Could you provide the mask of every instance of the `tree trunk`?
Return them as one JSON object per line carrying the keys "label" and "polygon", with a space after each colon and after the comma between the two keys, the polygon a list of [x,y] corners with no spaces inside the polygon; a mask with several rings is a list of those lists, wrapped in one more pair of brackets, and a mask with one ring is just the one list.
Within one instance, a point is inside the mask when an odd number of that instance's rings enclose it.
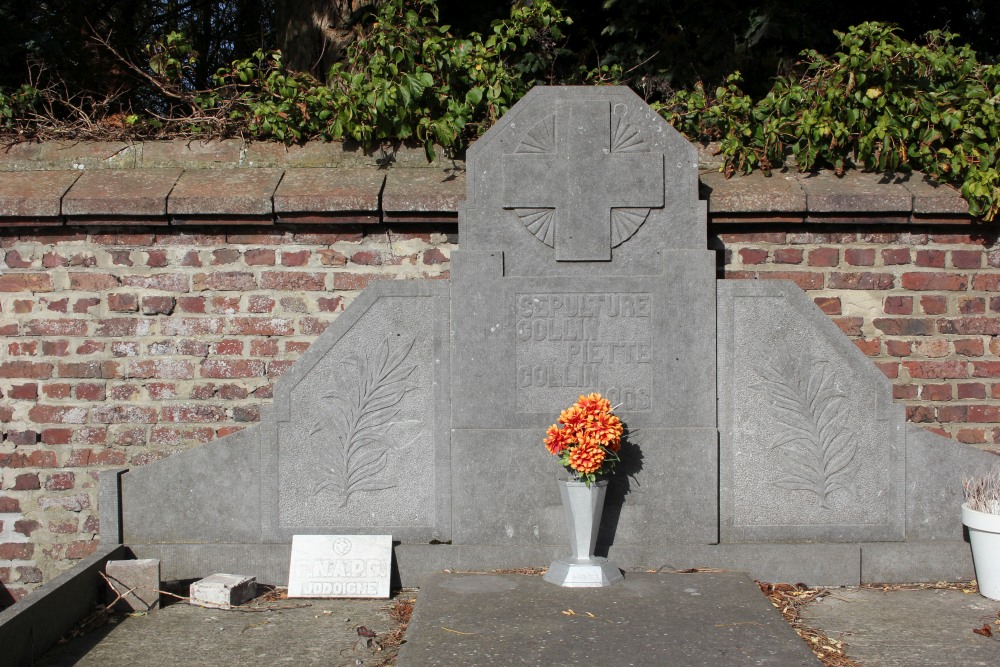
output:
{"label": "tree trunk", "polygon": [[347,48],[354,39],[354,30],[361,18],[386,0],[278,0],[276,4],[276,25],[278,45],[283,54],[285,64],[292,70],[308,72],[325,81],[331,65],[345,58]]}

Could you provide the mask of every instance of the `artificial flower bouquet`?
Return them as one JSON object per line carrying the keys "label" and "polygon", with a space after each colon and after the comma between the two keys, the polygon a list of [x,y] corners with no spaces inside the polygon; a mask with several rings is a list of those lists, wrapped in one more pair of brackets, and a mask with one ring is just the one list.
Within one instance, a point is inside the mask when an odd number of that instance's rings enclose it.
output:
{"label": "artificial flower bouquet", "polygon": [[583,481],[588,487],[596,481],[597,477],[613,473],[615,464],[619,461],[619,455],[623,426],[619,418],[613,414],[611,403],[597,392],[581,396],[577,402],[561,412],[557,423],[548,428],[544,445],[552,455],[560,457],[560,461],[573,476],[576,481]]}

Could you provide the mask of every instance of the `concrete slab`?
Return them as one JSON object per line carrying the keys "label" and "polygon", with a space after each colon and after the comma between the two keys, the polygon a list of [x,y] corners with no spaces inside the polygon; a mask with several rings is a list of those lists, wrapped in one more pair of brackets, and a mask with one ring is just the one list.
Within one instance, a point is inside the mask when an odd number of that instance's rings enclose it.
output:
{"label": "concrete slab", "polygon": [[415,667],[431,665],[567,664],[621,665],[816,665],[818,661],[746,575],[734,573],[659,574],[630,573],[620,585],[599,589],[569,589],[547,584],[541,577],[521,575],[435,574],[424,582],[397,664],[401,667]]}
{"label": "concrete slab", "polygon": [[166,212],[167,197],[182,173],[180,169],[134,169],[130,170],[96,170],[83,173],[62,198],[62,214],[69,216],[164,216]]}
{"label": "concrete slab", "polygon": [[283,175],[283,169],[221,169],[217,170],[189,170],[182,175],[171,192],[167,202],[167,211],[172,216],[187,218],[194,216],[260,216],[273,214],[273,195]]}
{"label": "concrete slab", "polygon": [[60,215],[62,197],[81,175],[81,171],[54,171],[50,172],[7,172],[0,175],[0,216],[9,217],[56,217]]}
{"label": "concrete slab", "polygon": [[330,212],[352,211],[367,212],[376,215],[379,208],[379,193],[385,178],[385,172],[372,169],[303,169],[289,169],[274,193],[274,209],[277,214],[309,212],[312,216]]}
{"label": "concrete slab", "polygon": [[909,215],[913,206],[913,195],[900,181],[879,173],[856,171],[849,171],[839,178],[834,172],[822,171],[805,177],[800,177],[799,183],[806,195],[809,213],[828,214],[854,214],[867,212],[885,214],[896,212]]}
{"label": "concrete slab", "polygon": [[[840,589],[802,608],[802,619],[809,625],[820,629],[831,638],[843,640],[847,644],[846,655],[868,667],[962,666],[996,665],[1000,660],[1000,627],[996,623],[1000,609],[1000,603],[960,590],[884,590],[882,589]],[[996,634],[990,638],[974,633],[973,628],[981,628],[984,624],[991,625]]]}
{"label": "concrete slab", "polygon": [[700,179],[703,186],[707,186],[711,191],[708,200],[709,214],[717,214],[802,213],[806,212],[806,197],[795,173],[786,171],[775,171],[771,177],[764,176],[762,172],[755,172],[749,175],[740,175],[727,179],[722,173],[716,172],[702,173]]}

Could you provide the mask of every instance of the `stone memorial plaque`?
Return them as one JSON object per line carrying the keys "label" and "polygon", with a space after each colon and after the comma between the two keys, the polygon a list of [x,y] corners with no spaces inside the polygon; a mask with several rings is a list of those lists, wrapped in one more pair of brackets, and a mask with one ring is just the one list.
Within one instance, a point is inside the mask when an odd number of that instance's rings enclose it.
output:
{"label": "stone memorial plaque", "polygon": [[390,579],[392,552],[392,539],[390,535],[294,535],[292,542],[288,592],[288,598],[388,598],[390,594]]}

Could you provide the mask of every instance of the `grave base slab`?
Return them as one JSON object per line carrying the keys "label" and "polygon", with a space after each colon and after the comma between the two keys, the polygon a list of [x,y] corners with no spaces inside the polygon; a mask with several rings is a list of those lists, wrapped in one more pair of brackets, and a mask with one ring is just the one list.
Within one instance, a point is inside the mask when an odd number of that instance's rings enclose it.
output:
{"label": "grave base slab", "polygon": [[748,576],[734,573],[666,574],[629,573],[620,585],[596,589],[576,589],[551,586],[537,576],[515,575],[438,574],[428,578],[420,592],[397,664],[401,667],[428,667],[434,665],[550,664],[669,665],[680,667],[700,665],[819,665],[818,661]]}
{"label": "grave base slab", "polygon": [[605,558],[597,557],[590,559],[577,559],[568,557],[555,560],[551,564],[544,578],[548,582],[559,586],[581,588],[593,588],[611,586],[624,580],[619,569]]}

